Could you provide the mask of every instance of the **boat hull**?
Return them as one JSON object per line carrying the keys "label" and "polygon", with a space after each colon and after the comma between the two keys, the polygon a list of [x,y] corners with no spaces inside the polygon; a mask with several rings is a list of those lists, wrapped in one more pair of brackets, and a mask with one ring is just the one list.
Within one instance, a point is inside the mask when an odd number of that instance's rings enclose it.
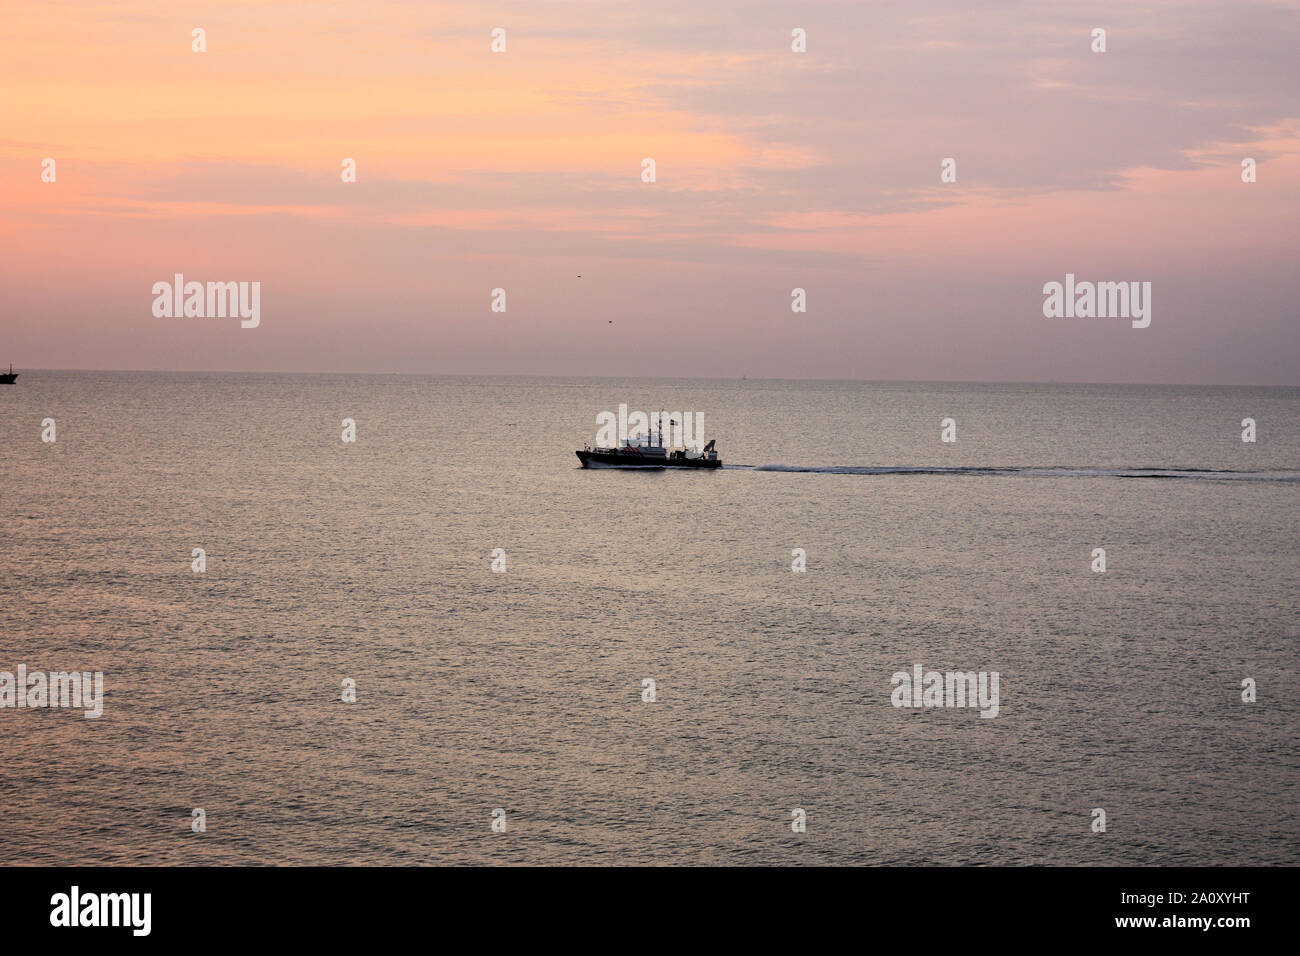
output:
{"label": "boat hull", "polygon": [[653,470],[662,470],[672,468],[719,468],[722,463],[718,460],[684,458],[680,459],[664,458],[650,458],[633,453],[589,451],[585,450],[576,453],[584,468],[613,468]]}
{"label": "boat hull", "polygon": [[19,373],[0,373],[0,384],[14,384]]}

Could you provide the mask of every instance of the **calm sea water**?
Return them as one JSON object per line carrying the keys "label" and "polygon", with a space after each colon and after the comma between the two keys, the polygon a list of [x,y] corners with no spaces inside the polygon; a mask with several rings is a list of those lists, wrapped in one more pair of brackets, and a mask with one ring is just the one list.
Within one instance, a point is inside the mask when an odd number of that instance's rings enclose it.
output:
{"label": "calm sea water", "polygon": [[[1300,390],[1098,386],[31,372],[0,391],[0,670],[103,670],[107,689],[102,719],[64,710],[0,709],[0,863],[1300,864],[1297,578],[1300,574]],[[580,470],[574,454],[621,401],[639,410],[701,411],[728,465],[783,466],[666,473]],[[891,674],[924,668],[999,672],[1001,710],[893,708]],[[940,442],[942,418],[956,419],[957,442]],[[207,833],[190,831],[191,809],[207,811]],[[357,420],[356,444],[339,440],[344,417]],[[1091,833],[1093,807],[1107,811],[1107,833]],[[791,809],[807,811],[807,833],[791,832]],[[1240,441],[1244,417],[1257,420],[1258,442]],[[207,572],[191,572],[191,549],[206,549]],[[1241,702],[1243,678],[1257,681],[1258,702]],[[45,417],[57,420],[57,442],[40,442]],[[340,701],[343,679],[356,680],[357,703]],[[791,573],[794,548],[806,550],[807,573]],[[507,833],[489,828],[496,807],[507,810]],[[1090,570],[1096,547],[1106,548],[1107,572]],[[494,548],[506,550],[506,573],[491,572]],[[642,679],[655,680],[657,701],[642,701]]]}

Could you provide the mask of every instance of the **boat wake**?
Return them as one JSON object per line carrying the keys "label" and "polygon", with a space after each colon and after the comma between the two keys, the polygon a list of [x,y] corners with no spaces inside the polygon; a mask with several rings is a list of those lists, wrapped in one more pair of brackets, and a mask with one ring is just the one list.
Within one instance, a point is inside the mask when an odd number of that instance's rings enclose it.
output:
{"label": "boat wake", "polygon": [[763,465],[724,464],[722,469],[768,472],[813,473],[849,475],[910,475],[1001,476],[1086,478],[1163,478],[1172,479],[1300,482],[1300,471],[1290,470],[1243,471],[1210,469],[1126,468],[1030,467],[1025,466],[999,467],[889,466],[802,466],[776,463]]}

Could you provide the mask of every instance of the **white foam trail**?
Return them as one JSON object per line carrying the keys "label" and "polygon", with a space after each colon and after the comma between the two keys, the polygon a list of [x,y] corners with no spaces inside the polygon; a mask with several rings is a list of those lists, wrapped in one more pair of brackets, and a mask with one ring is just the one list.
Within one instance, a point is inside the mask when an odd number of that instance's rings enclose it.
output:
{"label": "white foam trail", "polygon": [[1205,469],[1131,468],[1028,467],[871,466],[805,466],[774,463],[762,465],[723,465],[724,469],[770,472],[837,474],[852,475],[901,475],[905,474],[989,476],[1151,478],[1300,482],[1300,471],[1284,470],[1244,472],[1240,471]]}

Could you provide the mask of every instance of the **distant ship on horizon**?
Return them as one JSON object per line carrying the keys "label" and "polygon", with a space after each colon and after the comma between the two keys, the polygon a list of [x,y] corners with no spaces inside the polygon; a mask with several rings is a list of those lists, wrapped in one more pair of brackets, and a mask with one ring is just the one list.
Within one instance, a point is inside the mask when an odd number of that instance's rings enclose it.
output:
{"label": "distant ship on horizon", "polygon": [[16,380],[18,373],[14,372],[11,364],[8,373],[0,372],[0,384],[13,384]]}

